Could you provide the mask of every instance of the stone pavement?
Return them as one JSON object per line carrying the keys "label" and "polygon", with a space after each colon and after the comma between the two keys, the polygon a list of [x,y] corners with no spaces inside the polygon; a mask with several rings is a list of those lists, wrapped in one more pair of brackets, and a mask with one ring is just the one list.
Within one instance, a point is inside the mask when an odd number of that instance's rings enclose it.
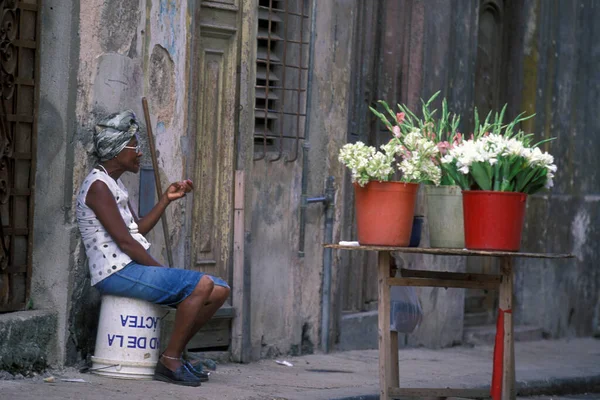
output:
{"label": "stone pavement", "polygon": [[[55,378],[55,383],[45,383],[42,376],[17,380],[0,380],[0,399],[45,399],[49,400],[68,399],[116,399],[120,400],[133,399],[255,400],[262,399],[289,400],[360,399],[369,400],[378,398],[378,350],[362,350],[326,354],[317,354],[279,359],[292,362],[293,367],[279,365],[273,360],[264,360],[249,364],[221,364],[208,382],[197,388],[189,388],[153,381],[128,381],[101,377],[91,374],[81,374],[72,369],[49,371]],[[600,339],[582,338],[569,340],[516,342],[516,375],[521,394],[600,392]],[[400,350],[400,386],[413,387],[484,387],[490,385],[493,348],[488,346],[478,346],[432,350],[420,348]],[[82,378],[86,383],[63,382],[61,378]]]}

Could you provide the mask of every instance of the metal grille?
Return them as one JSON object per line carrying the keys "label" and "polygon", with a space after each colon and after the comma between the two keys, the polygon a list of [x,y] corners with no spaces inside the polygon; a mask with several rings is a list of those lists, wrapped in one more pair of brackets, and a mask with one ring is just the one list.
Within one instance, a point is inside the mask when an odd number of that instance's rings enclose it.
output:
{"label": "metal grille", "polygon": [[[284,159],[288,162],[294,162],[298,157],[299,142],[303,139],[304,125],[306,121],[306,100],[309,41],[309,19],[310,0],[259,0],[257,46],[257,66],[254,139],[255,147],[255,161],[265,159],[272,162]],[[284,152],[289,154],[283,158]]]}
{"label": "metal grille", "polygon": [[31,271],[33,212],[33,195],[35,167],[39,73],[39,51],[40,31],[39,20],[40,0],[17,1],[5,0],[0,2],[0,93],[2,97],[0,101],[0,278],[0,312],[12,311],[25,309],[29,298]]}

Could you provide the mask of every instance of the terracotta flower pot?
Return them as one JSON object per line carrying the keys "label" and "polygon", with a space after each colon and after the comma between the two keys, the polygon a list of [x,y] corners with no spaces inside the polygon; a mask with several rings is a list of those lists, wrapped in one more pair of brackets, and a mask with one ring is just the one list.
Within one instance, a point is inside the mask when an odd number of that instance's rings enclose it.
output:
{"label": "terracotta flower pot", "polygon": [[430,247],[435,248],[459,248],[461,249],[465,247],[464,236],[464,226],[463,205],[461,189],[459,186],[439,186],[427,185],[425,188],[425,195],[427,203],[427,218],[429,230]]}
{"label": "terracotta flower pot", "polygon": [[372,181],[362,187],[355,183],[355,200],[358,240],[360,244],[365,245],[399,246],[404,248],[409,244],[413,221],[415,201],[419,184],[398,182],[382,182]]}
{"label": "terracotta flower pot", "polygon": [[491,191],[476,191],[463,191],[463,203],[465,238],[465,245],[467,249],[482,250],[515,251],[520,250],[520,245],[525,212],[527,195],[523,193]]}

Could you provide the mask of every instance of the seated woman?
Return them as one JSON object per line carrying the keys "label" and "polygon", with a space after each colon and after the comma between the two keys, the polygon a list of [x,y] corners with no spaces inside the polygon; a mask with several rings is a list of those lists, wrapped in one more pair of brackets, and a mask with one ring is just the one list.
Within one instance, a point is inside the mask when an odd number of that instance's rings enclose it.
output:
{"label": "seated woman", "polygon": [[186,180],[171,184],[148,215],[138,220],[128,201],[128,192],[119,179],[124,172],[138,173],[141,154],[137,136],[139,125],[132,111],[128,110],[105,117],[96,125],[93,140],[98,162],[85,179],[78,193],[76,215],[89,263],[92,284],[103,294],[137,298],[156,304],[176,307],[175,325],[166,349],[161,355],[156,368],[154,379],[189,386],[199,386],[201,379],[206,381],[207,375],[183,359],[182,355],[188,342],[214,314],[229,296],[230,289],[227,283],[221,279],[196,271],[165,267],[153,258],[147,250],[151,245],[143,236],[152,229],[170,203],[183,197],[194,188],[191,180]]}

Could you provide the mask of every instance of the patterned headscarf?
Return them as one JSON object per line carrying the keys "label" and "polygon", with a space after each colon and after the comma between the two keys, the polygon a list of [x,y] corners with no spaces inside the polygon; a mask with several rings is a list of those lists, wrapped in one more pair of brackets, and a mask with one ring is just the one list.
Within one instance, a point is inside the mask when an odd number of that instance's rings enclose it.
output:
{"label": "patterned headscarf", "polygon": [[139,130],[139,124],[134,112],[130,110],[126,110],[121,112],[112,114],[99,121],[95,127],[93,138],[96,154],[100,162],[106,161],[116,157],[136,134]]}

